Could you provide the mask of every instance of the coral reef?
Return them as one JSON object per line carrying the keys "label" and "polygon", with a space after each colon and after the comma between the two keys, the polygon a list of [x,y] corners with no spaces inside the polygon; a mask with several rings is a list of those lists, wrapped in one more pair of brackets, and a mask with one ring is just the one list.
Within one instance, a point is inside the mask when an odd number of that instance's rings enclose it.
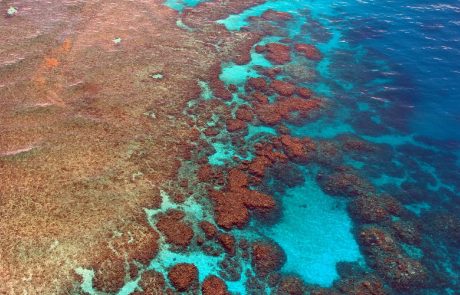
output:
{"label": "coral reef", "polygon": [[198,281],[198,270],[195,265],[191,264],[183,263],[174,265],[169,271],[168,274],[168,278],[177,291],[181,291],[181,292],[196,288]]}
{"label": "coral reef", "polygon": [[164,214],[159,215],[157,218],[156,226],[161,233],[165,235],[166,242],[172,245],[179,247],[186,247],[190,244],[194,234],[193,230],[190,225],[183,221],[185,216],[184,212],[177,210],[170,210]]}
{"label": "coral reef", "polygon": [[375,192],[375,190],[370,183],[353,173],[345,171],[341,171],[328,175],[318,174],[317,178],[319,183],[324,191],[329,194],[333,195],[350,197],[367,196]]}
{"label": "coral reef", "polygon": [[159,237],[158,233],[144,224],[133,223],[131,224],[128,223],[117,230],[122,234],[112,236],[109,240],[110,242],[103,241],[97,250],[98,255],[90,267],[94,269],[94,285],[96,289],[108,292],[114,292],[122,287],[125,282],[125,275],[128,270],[125,265],[125,258],[130,261],[135,260],[147,265],[151,259],[155,257],[158,251],[158,241]]}
{"label": "coral reef", "polygon": [[202,285],[202,291],[203,295],[228,295],[230,294],[227,289],[225,282],[221,279],[215,276],[209,276],[207,277],[206,277]]}
{"label": "coral reef", "polygon": [[271,62],[276,65],[286,64],[287,63],[291,61],[291,51],[289,46],[279,43],[269,43],[264,46],[257,49],[258,52],[264,53],[266,58]]}
{"label": "coral reef", "polygon": [[284,276],[277,287],[274,291],[273,294],[280,295],[284,294],[295,295],[302,295],[306,293],[306,287],[302,280],[297,277],[293,276]]}
{"label": "coral reef", "polygon": [[341,294],[360,295],[385,295],[389,293],[388,290],[385,289],[384,284],[381,280],[374,276],[364,276],[356,278],[354,277],[345,279],[338,282],[336,288],[339,290]]}
{"label": "coral reef", "polygon": [[283,81],[279,80],[275,80],[271,82],[270,87],[276,92],[280,95],[285,96],[289,96],[293,95],[296,89],[296,86],[288,82]]}
{"label": "coral reef", "polygon": [[270,21],[287,21],[292,19],[292,15],[286,12],[281,12],[270,9],[268,10],[266,10],[262,15],[262,19]]}
{"label": "coral reef", "polygon": [[294,49],[295,47],[296,52],[312,60],[319,60],[323,57],[322,56],[318,49],[314,46],[310,44],[295,44]]}
{"label": "coral reef", "polygon": [[132,293],[136,295],[147,294],[158,294],[162,293],[165,286],[165,281],[164,276],[160,273],[152,270],[148,270],[150,271],[147,271],[142,274],[140,282],[139,281],[139,286],[142,290],[143,291],[138,291],[134,293]]}
{"label": "coral reef", "polygon": [[[328,51],[320,52],[316,43],[331,36],[306,10],[301,30],[310,39],[290,36],[289,25],[297,20],[298,14],[269,10],[246,19],[248,26],[232,32],[218,21],[266,1],[213,0],[201,2],[180,12],[173,11],[155,0],[135,4],[122,1],[115,6],[104,3],[83,4],[49,3],[80,30],[63,41],[66,26],[52,24],[48,33],[29,40],[7,34],[0,47],[26,56],[21,67],[2,67],[0,77],[14,81],[7,88],[0,118],[4,130],[0,144],[0,163],[2,173],[0,209],[5,222],[0,224],[0,293],[61,294],[86,292],[80,278],[71,272],[78,266],[94,271],[93,286],[97,292],[116,293],[128,282],[139,282],[132,294],[198,294],[230,294],[236,284],[244,285],[247,294],[260,294],[269,287],[273,294],[416,294],[446,288],[453,280],[447,270],[459,269],[455,259],[444,265],[442,256],[452,255],[460,243],[460,220],[455,213],[459,203],[451,202],[457,190],[455,166],[437,163],[456,160],[440,151],[403,143],[396,146],[368,141],[352,132],[376,136],[385,133],[387,128],[371,109],[348,119],[350,129],[337,135],[326,130],[310,133],[298,127],[317,120],[311,127],[320,129],[336,108],[365,109],[374,102],[359,103],[342,96],[330,101],[316,96],[325,92],[320,85],[335,91],[340,85],[325,83],[318,66]],[[337,263],[338,276],[329,288],[308,284],[297,274],[280,272],[287,260],[285,251],[256,227],[270,227],[285,218],[286,193],[310,180],[310,174],[316,175],[317,185],[336,202],[333,210],[347,209],[354,225],[354,234],[367,264],[364,270],[355,263]],[[41,31],[49,25],[25,14],[7,21],[25,21],[17,27],[18,32]],[[189,251],[210,257],[210,270],[190,258]],[[239,81],[224,81],[230,70],[245,71]],[[266,61],[251,63],[252,48],[272,63],[271,68]],[[29,4],[36,8],[36,16],[47,16],[47,9]],[[301,212],[309,206],[309,199],[295,205]],[[166,253],[174,257],[172,261],[154,260]],[[425,201],[437,207],[429,212],[423,209]],[[148,266],[156,263],[164,269],[151,270]],[[340,61],[332,60],[332,74]],[[67,13],[79,10],[79,18]],[[455,184],[444,185],[445,178]],[[108,19],[120,21],[120,27]]]}
{"label": "coral reef", "polygon": [[286,258],[284,252],[277,244],[269,242],[256,242],[251,246],[252,252],[252,264],[257,275],[261,277],[266,277],[271,273],[278,270],[282,267],[285,262]]}

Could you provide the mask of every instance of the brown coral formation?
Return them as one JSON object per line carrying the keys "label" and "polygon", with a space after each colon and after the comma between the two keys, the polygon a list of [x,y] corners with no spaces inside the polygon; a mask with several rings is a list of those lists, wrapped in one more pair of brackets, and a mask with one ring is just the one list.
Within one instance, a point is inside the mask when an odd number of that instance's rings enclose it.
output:
{"label": "brown coral formation", "polygon": [[181,292],[189,290],[195,287],[198,282],[198,270],[196,266],[192,264],[182,263],[177,264],[170,269],[168,273],[168,278],[177,291],[181,291]]}
{"label": "brown coral formation", "polygon": [[379,197],[375,196],[362,196],[357,198],[350,203],[350,211],[356,218],[360,219],[363,223],[367,223],[380,222],[389,219],[390,215],[388,211],[385,207],[385,205]]}
{"label": "brown coral formation", "polygon": [[287,82],[279,80],[275,80],[271,82],[270,87],[276,92],[280,95],[285,96],[289,96],[293,95],[296,89],[296,87],[294,84]]}
{"label": "brown coral formation", "polygon": [[268,85],[267,81],[263,78],[249,78],[246,84],[246,89],[251,90],[257,90],[263,92],[264,92],[268,89]]}
{"label": "brown coral formation", "polygon": [[269,43],[262,47],[259,47],[258,52],[264,53],[266,58],[271,62],[276,65],[286,64],[287,63],[291,61],[291,51],[289,46],[279,43]]}
{"label": "brown coral formation", "polygon": [[214,96],[225,100],[229,100],[233,97],[231,92],[220,79],[219,77],[221,73],[222,69],[221,63],[220,62],[216,62],[210,69],[209,76],[209,85],[213,92]]}
{"label": "brown coral formation", "polygon": [[209,164],[201,165],[197,173],[198,180],[202,182],[221,182],[223,179],[222,171],[215,169]]}
{"label": "brown coral formation", "polygon": [[422,239],[420,230],[419,228],[414,222],[402,220],[400,220],[391,223],[391,228],[392,228],[394,232],[396,237],[403,242],[409,244],[415,245],[419,245],[420,244]]}
{"label": "brown coral formation", "polygon": [[361,278],[357,278],[353,277],[338,281],[337,288],[342,294],[359,295],[385,295],[389,292],[385,290],[383,282],[375,276],[365,276]]}
{"label": "brown coral formation", "polygon": [[281,12],[270,9],[269,9],[262,14],[262,19],[269,21],[287,21],[292,19],[292,15],[286,12]]}
{"label": "brown coral formation", "polygon": [[266,170],[272,165],[278,161],[283,162],[287,160],[287,156],[283,153],[279,151],[276,151],[273,144],[256,144],[256,156],[251,162],[247,163],[247,171],[258,179],[260,180],[265,174]]}
{"label": "brown coral formation", "polygon": [[225,250],[228,254],[233,255],[235,254],[235,239],[232,235],[224,233],[219,235],[218,238],[219,243],[223,246]]}
{"label": "brown coral formation", "polygon": [[189,224],[183,221],[185,215],[182,211],[174,210],[170,210],[167,212],[157,217],[157,221],[156,226],[161,233],[165,235],[166,242],[179,247],[187,247],[190,243],[194,235],[193,230]]}
{"label": "brown coral formation", "polygon": [[229,132],[233,132],[245,129],[247,127],[247,123],[246,122],[239,119],[230,119],[226,121],[227,129]]}
{"label": "brown coral formation", "polygon": [[306,287],[302,280],[296,277],[292,276],[286,276],[281,279],[281,281],[277,287],[274,292],[274,294],[279,295],[302,295],[306,293]]}
{"label": "brown coral formation", "polygon": [[426,284],[428,276],[428,270],[422,265],[420,261],[410,258],[401,250],[397,242],[389,232],[378,226],[370,226],[361,229],[359,235],[360,243],[368,257],[370,263],[391,285],[395,290],[404,290],[421,287]]}
{"label": "brown coral formation", "polygon": [[319,183],[324,191],[329,194],[334,195],[351,197],[364,196],[375,193],[375,190],[371,184],[367,181],[355,174],[351,172],[345,171],[341,171],[333,174],[327,175],[319,174],[317,178]]}
{"label": "brown coral formation", "polygon": [[249,107],[245,106],[240,106],[242,107],[239,107],[235,114],[237,119],[247,122],[251,122],[253,119],[254,115],[252,111]]}
{"label": "brown coral formation", "polygon": [[243,172],[237,169],[232,169],[228,174],[228,183],[226,189],[223,191],[210,191],[209,195],[214,204],[214,212],[216,223],[224,229],[230,229],[235,227],[240,228],[244,227],[247,223],[249,219],[249,210],[270,210],[274,208],[276,204],[271,196],[255,191],[248,189],[248,176]]}
{"label": "brown coral formation", "polygon": [[211,223],[207,221],[204,221],[200,223],[200,226],[203,231],[204,232],[207,239],[211,239],[215,237],[217,233],[217,228]]}
{"label": "brown coral formation", "polygon": [[228,295],[230,294],[224,281],[221,279],[215,276],[210,276],[206,277],[202,285],[202,291],[203,295]]}
{"label": "brown coral formation", "polygon": [[110,292],[114,292],[123,286],[125,279],[125,275],[128,270],[125,264],[126,258],[130,261],[135,260],[147,265],[149,261],[156,256],[158,249],[158,241],[159,237],[158,233],[145,224],[128,223],[117,229],[118,234],[114,234],[101,244],[98,248],[98,255],[90,267],[95,271],[94,282],[95,288],[102,291]]}
{"label": "brown coral formation", "polygon": [[152,294],[162,294],[165,286],[165,281],[164,277],[161,273],[151,270],[144,272],[141,277],[141,279],[138,285],[142,290],[143,291],[138,291],[132,294],[138,295],[145,294],[145,295]]}
{"label": "brown coral formation", "polygon": [[293,119],[292,113],[297,113],[298,116],[303,118],[307,117],[311,112],[320,108],[322,104],[320,100],[316,99],[312,99],[306,100],[296,96],[288,98],[282,98],[278,99],[275,103],[271,104],[263,104],[259,103],[255,104],[255,112],[259,120],[265,124],[270,125],[274,125],[280,123],[283,119],[287,120],[289,119]]}
{"label": "brown coral formation", "polygon": [[285,153],[290,160],[298,162],[305,162],[312,158],[316,150],[316,145],[311,139],[307,138],[295,138],[288,135],[283,135],[280,139],[281,143],[283,146]]}
{"label": "brown coral formation", "polygon": [[299,87],[297,88],[296,89],[296,94],[300,96],[301,97],[306,98],[310,98],[313,94],[311,90],[307,88],[303,87]]}
{"label": "brown coral formation", "polygon": [[319,50],[314,46],[310,44],[295,44],[294,48],[299,54],[303,55],[309,59],[314,60],[318,60],[322,59],[322,56]]}
{"label": "brown coral formation", "polygon": [[277,244],[268,242],[257,242],[252,245],[252,264],[257,275],[261,277],[265,277],[269,274],[280,269],[285,262],[285,256],[284,252]]}

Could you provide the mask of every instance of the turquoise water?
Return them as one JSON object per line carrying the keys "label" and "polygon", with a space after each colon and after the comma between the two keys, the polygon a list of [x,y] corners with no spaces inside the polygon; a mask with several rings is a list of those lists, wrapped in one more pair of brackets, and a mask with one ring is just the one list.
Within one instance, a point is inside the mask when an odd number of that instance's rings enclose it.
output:
{"label": "turquoise water", "polygon": [[194,7],[200,3],[206,1],[200,0],[166,0],[165,3],[165,4],[175,10],[179,11],[183,11],[184,8],[193,7]]}
{"label": "turquoise water", "polygon": [[[285,123],[292,137],[308,137],[344,149],[345,138],[359,139],[370,144],[375,152],[349,151],[337,158],[337,164],[349,166],[374,186],[378,195],[390,194],[408,210],[400,216],[393,215],[391,221],[410,221],[420,225],[421,241],[417,246],[398,240],[403,254],[420,260],[432,276],[430,285],[397,292],[404,294],[456,294],[460,291],[458,278],[460,271],[460,241],[454,233],[459,227],[436,229],[434,221],[439,216],[460,216],[459,190],[460,184],[458,164],[460,129],[459,83],[460,79],[460,6],[458,2],[412,1],[318,1],[278,0],[265,3],[219,21],[232,31],[237,31],[246,26],[251,28],[250,16],[259,16],[269,9],[291,13],[293,19],[280,27],[281,36],[268,35],[260,41],[260,45],[290,37],[295,42],[314,43],[325,57],[317,64],[294,58],[291,68],[286,67],[282,79],[295,81],[300,85],[310,88],[327,102],[328,109],[318,117],[294,124]],[[336,265],[343,262],[353,263],[371,273],[377,271],[358,243],[357,228],[365,222],[350,215],[348,208],[352,201],[342,195],[330,195],[317,180],[319,173],[333,174],[337,166],[325,162],[286,168],[300,179],[293,180],[281,173],[270,172],[261,189],[272,194],[279,204],[279,216],[270,222],[258,217],[246,229],[229,231],[238,239],[269,239],[281,246],[286,256],[286,261],[280,272],[284,274],[294,274],[310,285],[332,287],[342,277]],[[164,247],[149,267],[166,273],[169,266],[181,262],[193,263],[198,267],[200,282],[209,274],[219,274],[223,256],[210,257],[195,248],[183,254]],[[227,105],[234,107],[247,103],[237,95],[243,94],[247,79],[262,76],[257,68],[274,66],[253,48],[251,54],[251,62],[245,65],[223,62],[222,82],[238,86],[238,92]],[[224,130],[211,139],[203,137],[215,150],[207,159],[215,167],[233,166],[234,158],[253,160],[254,154],[242,154],[238,146],[232,142],[229,134]],[[250,125],[243,141],[249,146],[279,134],[274,126]],[[204,219],[212,221],[208,206],[194,199],[181,207],[191,221]],[[237,281],[225,279],[230,291],[245,294],[247,277],[254,274],[250,262],[242,261],[240,266],[244,273]],[[167,0],[165,4],[178,11],[198,5],[200,1]],[[201,99],[207,101],[215,99],[206,82],[200,81],[203,92]],[[136,282],[131,282],[120,294],[130,293]],[[165,194],[164,202],[163,212],[169,205]],[[391,228],[387,221],[379,226]],[[154,212],[148,212],[149,217],[154,219]],[[210,125],[215,125],[220,119],[216,118]]]}
{"label": "turquoise water", "polygon": [[352,222],[346,211],[346,203],[342,200],[337,200],[324,193],[316,183],[314,173],[304,170],[303,172],[306,176],[304,183],[286,190],[280,197],[282,201],[282,217],[278,223],[268,227],[263,227],[262,231],[265,235],[278,242],[287,254],[287,261],[282,271],[299,274],[305,281],[327,287],[331,285],[338,277],[335,265],[339,262],[355,262],[364,263],[364,259],[352,234]]}

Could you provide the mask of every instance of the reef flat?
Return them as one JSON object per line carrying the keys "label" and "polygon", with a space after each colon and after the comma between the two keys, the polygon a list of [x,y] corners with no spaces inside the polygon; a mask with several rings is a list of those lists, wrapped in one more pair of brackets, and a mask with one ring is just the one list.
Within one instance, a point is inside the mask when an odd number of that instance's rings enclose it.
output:
{"label": "reef flat", "polygon": [[455,294],[459,289],[460,206],[458,200],[460,180],[456,154],[442,144],[419,136],[402,122],[409,112],[408,106],[380,98],[395,75],[389,63],[345,41],[344,20],[331,17],[331,4],[297,0],[121,1],[50,1],[45,5],[32,0],[0,5],[6,13],[0,24],[0,217],[0,294],[335,294]]}

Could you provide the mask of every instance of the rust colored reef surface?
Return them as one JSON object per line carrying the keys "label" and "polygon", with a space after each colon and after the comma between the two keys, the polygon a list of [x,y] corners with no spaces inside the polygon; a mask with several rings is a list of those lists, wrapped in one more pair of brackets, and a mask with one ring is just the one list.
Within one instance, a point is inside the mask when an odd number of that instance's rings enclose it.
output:
{"label": "rust colored reef surface", "polygon": [[[58,1],[22,1],[18,4],[20,13],[12,17],[1,17],[0,26],[0,196],[0,294],[67,294],[76,278],[72,270],[78,266],[104,266],[113,272],[127,256],[145,263],[157,253],[158,233],[148,226],[143,208],[157,208],[161,201],[159,188],[176,176],[179,158],[194,134],[183,111],[187,101],[200,95],[199,80],[209,80],[210,66],[223,59],[231,59],[235,49],[250,38],[250,33],[230,33],[220,26],[214,25],[193,33],[176,26],[177,12],[163,5],[163,1]],[[102,289],[113,290],[118,286],[102,283]],[[238,9],[250,6],[252,1],[246,1]],[[220,51],[215,46],[217,35],[220,41]],[[2,2],[0,7],[4,12],[8,7]],[[191,19],[204,17],[199,13]],[[219,12],[218,18],[226,16]]]}

